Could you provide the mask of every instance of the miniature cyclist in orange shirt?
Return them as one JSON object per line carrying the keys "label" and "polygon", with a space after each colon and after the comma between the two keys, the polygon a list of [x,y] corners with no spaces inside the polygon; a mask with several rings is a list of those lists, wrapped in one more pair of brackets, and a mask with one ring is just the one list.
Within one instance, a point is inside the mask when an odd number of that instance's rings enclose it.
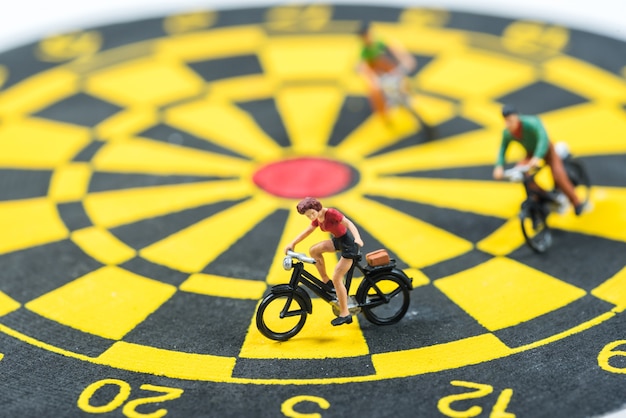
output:
{"label": "miniature cyclist in orange shirt", "polygon": [[332,235],[331,239],[320,242],[312,246],[309,251],[311,257],[315,259],[317,268],[323,282],[327,283],[331,280],[326,271],[323,253],[341,251],[341,256],[332,275],[332,282],[334,286],[339,304],[339,316],[330,322],[334,326],[352,323],[352,318],[348,308],[348,299],[347,290],[343,282],[343,277],[352,265],[359,252],[359,247],[363,247],[363,242],[355,225],[339,211],[333,208],[324,208],[318,200],[311,197],[307,197],[299,202],[297,206],[298,213],[303,214],[311,220],[310,225],[291,242],[285,247],[285,252],[294,250],[295,246],[307,237],[319,226],[322,231],[328,232]]}
{"label": "miniature cyclist in orange shirt", "polygon": [[434,128],[426,124],[411,104],[409,81],[407,75],[417,68],[417,60],[399,44],[387,44],[379,39],[375,39],[368,24],[363,24],[358,33],[361,40],[361,52],[359,70],[365,77],[368,87],[370,104],[375,113],[379,115],[388,123],[388,100],[393,100],[385,94],[385,86],[389,84],[393,85],[392,91],[398,92],[406,98],[401,101],[406,103],[407,108],[419,122],[429,138],[433,139],[436,135]]}

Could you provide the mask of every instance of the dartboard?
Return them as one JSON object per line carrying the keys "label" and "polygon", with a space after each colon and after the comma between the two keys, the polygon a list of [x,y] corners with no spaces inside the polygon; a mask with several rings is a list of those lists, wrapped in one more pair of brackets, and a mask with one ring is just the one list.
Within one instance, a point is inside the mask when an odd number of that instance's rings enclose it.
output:
{"label": "dartboard", "polygon": [[[246,390],[270,387],[293,396],[299,386],[329,398],[336,387],[385,384],[400,388],[412,378],[426,386],[429,379],[441,379],[430,401],[409,406],[425,414],[451,416],[464,408],[451,403],[475,385],[505,385],[496,405],[540,415],[515,394],[526,392],[522,377],[509,381],[495,372],[470,375],[466,370],[503,368],[619,323],[626,301],[626,118],[625,43],[543,22],[515,20],[433,9],[362,6],[312,5],[202,11],[60,34],[0,55],[0,269],[0,331],[21,345],[77,365],[158,378],[170,388],[212,383]],[[271,286],[288,282],[290,273],[283,270],[284,247],[310,222],[294,209],[304,196],[315,196],[356,223],[368,251],[385,248],[413,281],[410,310],[399,323],[382,328],[357,315],[353,324],[332,328],[333,311],[323,300],[313,297],[313,312],[302,332],[285,343],[268,340],[254,326],[258,303]],[[501,104],[514,103],[521,112],[540,116],[553,141],[564,141],[585,166],[593,183],[590,210],[578,217],[572,212],[549,217],[555,240],[547,254],[538,255],[525,245],[517,214],[525,195],[521,184],[493,181],[492,172],[503,128]],[[371,112],[366,84],[358,71],[360,42],[356,31],[368,21],[379,38],[401,43],[419,64],[410,77],[414,108],[437,133],[434,139],[425,134],[424,127],[406,108],[390,108],[388,121]],[[589,361],[597,374],[614,377],[625,372],[613,358],[624,334],[600,335]],[[573,403],[548,409],[553,416],[587,414]],[[318,230],[297,246],[303,252],[327,236]],[[617,408],[624,400],[598,397],[594,407]],[[96,403],[83,393],[81,410],[94,413]],[[342,410],[385,414],[369,404]],[[508,163],[522,157],[521,149],[510,149]],[[486,412],[495,402],[479,396]],[[327,256],[329,270],[337,259]]]}

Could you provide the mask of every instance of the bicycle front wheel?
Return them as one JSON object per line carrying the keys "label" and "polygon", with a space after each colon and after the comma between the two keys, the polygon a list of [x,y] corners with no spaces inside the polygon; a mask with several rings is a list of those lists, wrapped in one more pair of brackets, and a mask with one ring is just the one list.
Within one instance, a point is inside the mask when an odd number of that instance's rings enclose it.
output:
{"label": "bicycle front wheel", "polygon": [[520,217],[522,231],[526,242],[532,250],[538,253],[543,253],[552,245],[552,236],[551,231],[546,223],[546,218],[537,210],[528,209],[530,210],[523,210]]}
{"label": "bicycle front wheel", "polygon": [[357,292],[357,300],[361,307],[364,315],[370,322],[379,325],[387,325],[395,323],[402,319],[407,312],[410,302],[410,291],[404,280],[389,273],[384,273],[372,278],[364,279]]}
{"label": "bicycle front wheel", "polygon": [[266,337],[273,340],[281,341],[285,341],[297,334],[303,327],[306,321],[307,317],[306,303],[302,297],[295,293],[269,293],[261,302],[257,310],[256,319],[256,325],[260,332]]}

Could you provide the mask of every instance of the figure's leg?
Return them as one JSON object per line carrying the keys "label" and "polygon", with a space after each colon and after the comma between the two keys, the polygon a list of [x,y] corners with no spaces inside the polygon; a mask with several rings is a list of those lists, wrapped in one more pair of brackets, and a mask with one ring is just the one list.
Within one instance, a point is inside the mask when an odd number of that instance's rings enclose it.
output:
{"label": "figure's leg", "polygon": [[[548,192],[544,189],[537,183],[533,180],[530,180],[527,184],[527,188],[532,191],[536,193],[539,197],[540,196],[546,197],[547,193]],[[539,200],[539,198],[537,198],[533,200]]]}
{"label": "figure's leg", "polygon": [[325,240],[314,245],[310,248],[309,253],[311,257],[315,259],[316,262],[315,265],[319,273],[321,280],[326,284],[330,279],[327,274],[324,260],[323,253],[328,252],[335,252],[334,246],[331,240]]}
{"label": "figure's leg", "polygon": [[[541,186],[531,179],[531,180],[525,183],[525,187],[529,190],[535,192],[538,196],[543,196],[547,195],[547,191],[542,188]],[[533,156],[532,154],[527,154],[525,158],[517,163],[516,166],[527,166]],[[528,178],[528,174],[525,173],[526,178]],[[538,200],[537,198],[533,200]]]}
{"label": "figure's leg", "polygon": [[335,288],[339,304],[340,311],[339,315],[344,317],[350,314],[348,307],[348,299],[347,290],[343,281],[345,275],[349,269],[352,265],[353,261],[352,259],[347,259],[342,256],[339,260],[333,273],[332,281]]}
{"label": "figure's leg", "polygon": [[372,109],[376,114],[382,116],[386,121],[387,115],[386,100],[382,88],[378,85],[372,85],[370,90],[370,94],[369,98]]}
{"label": "figure's leg", "polygon": [[575,208],[579,207],[581,203],[575,192],[575,190],[567,175],[565,168],[561,159],[554,150],[553,144],[550,144],[545,159],[550,166],[555,185],[566,195]]}
{"label": "figure's leg", "polygon": [[352,265],[353,261],[352,259],[348,259],[341,257],[337,265],[333,274],[333,283],[336,290],[337,297],[339,304],[339,315],[330,322],[334,326],[352,323],[352,317],[348,308],[348,297],[347,290],[343,282],[343,277]]}
{"label": "figure's leg", "polygon": [[435,128],[426,123],[417,110],[415,106],[415,102],[413,96],[412,96],[408,77],[403,77],[400,81],[400,89],[405,98],[405,105],[406,107],[421,126],[428,140],[432,140],[436,138],[437,134]]}

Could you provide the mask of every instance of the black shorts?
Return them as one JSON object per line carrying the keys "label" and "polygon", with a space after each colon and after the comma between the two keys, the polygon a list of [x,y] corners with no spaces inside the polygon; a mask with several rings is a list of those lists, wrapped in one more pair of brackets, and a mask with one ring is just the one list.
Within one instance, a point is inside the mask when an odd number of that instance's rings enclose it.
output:
{"label": "black shorts", "polygon": [[341,251],[341,256],[347,259],[354,259],[358,256],[359,248],[354,239],[352,233],[348,230],[343,236],[339,237],[332,237],[333,244],[336,251]]}

